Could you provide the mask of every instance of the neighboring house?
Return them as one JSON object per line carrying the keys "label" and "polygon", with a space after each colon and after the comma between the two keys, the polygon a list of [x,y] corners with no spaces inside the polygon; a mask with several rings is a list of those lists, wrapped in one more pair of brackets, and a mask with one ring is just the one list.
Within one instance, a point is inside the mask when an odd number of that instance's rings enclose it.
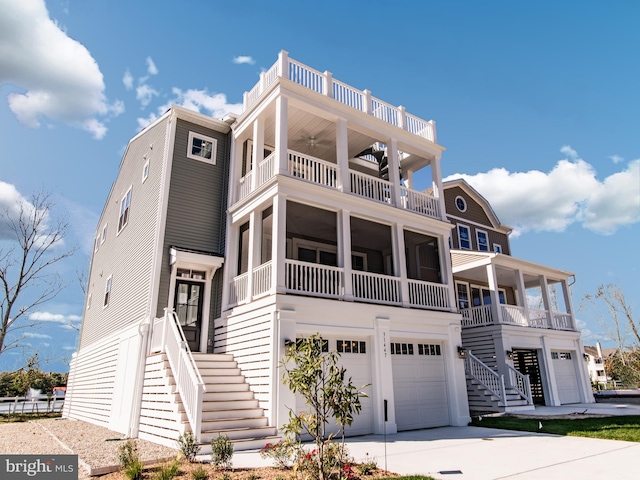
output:
{"label": "neighboring house", "polygon": [[470,419],[467,401],[460,325],[449,254],[451,227],[445,216],[444,198],[411,189],[413,173],[429,176],[435,192],[442,192],[440,158],[444,148],[437,143],[435,125],[332,78],[293,60],[284,51],[244,99],[244,113],[221,122],[174,106],[130,141],[98,226],[79,346],[71,364],[65,416],[104,425],[116,431],[174,446],[177,435],[191,430],[204,445],[220,433],[226,433],[238,448],[254,448],[267,442],[289,418],[289,410],[299,410],[305,406],[282,382],[279,366],[286,344],[319,331],[329,349],[337,349],[348,374],[359,387],[368,384],[362,410],[346,434],[387,433],[418,428],[467,424]]}
{"label": "neighboring house", "polygon": [[607,388],[610,383],[613,380],[607,376],[605,368],[605,357],[600,342],[598,341],[595,346],[584,346],[584,353],[591,382],[596,388]]}
{"label": "neighboring house", "polygon": [[533,404],[552,405],[594,402],[583,353],[583,347],[574,317],[569,288],[574,278],[572,273],[515,258],[511,254],[509,236],[511,229],[501,224],[488,202],[463,179],[446,182],[443,186],[447,216],[453,225],[451,257],[457,304],[462,314],[462,341],[467,353],[468,392],[470,409],[474,411],[499,411],[532,408]]}

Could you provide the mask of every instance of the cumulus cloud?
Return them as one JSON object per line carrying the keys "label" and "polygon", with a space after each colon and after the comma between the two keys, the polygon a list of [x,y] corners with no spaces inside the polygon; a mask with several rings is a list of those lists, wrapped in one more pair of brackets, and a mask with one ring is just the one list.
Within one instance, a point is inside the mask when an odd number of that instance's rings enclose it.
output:
{"label": "cumulus cloud", "polygon": [[48,339],[53,338],[49,335],[45,334],[41,334],[30,332],[25,332],[23,335],[24,337],[29,338]]}
{"label": "cumulus cloud", "polygon": [[613,162],[615,164],[622,163],[624,160],[624,158],[618,155],[613,155],[609,157]]}
{"label": "cumulus cloud", "polygon": [[150,75],[156,75],[158,74],[158,70],[152,58],[150,56],[146,58],[147,68],[147,73]]}
{"label": "cumulus cloud", "polygon": [[129,69],[127,69],[124,74],[122,80],[126,90],[131,90],[133,87],[134,79]]}
{"label": "cumulus cloud", "polygon": [[154,96],[158,96],[159,92],[147,84],[140,84],[136,89],[136,99],[140,101],[142,107],[146,107],[150,103]]}
{"label": "cumulus cloud", "polygon": [[577,222],[585,228],[602,235],[612,235],[617,229],[640,221],[640,159],[631,161],[624,170],[613,174],[601,181],[597,178],[595,169],[578,155],[570,146],[562,146],[561,151],[567,158],[560,160],[550,172],[532,170],[525,172],[511,172],[504,168],[498,168],[473,175],[455,174],[443,179],[463,178],[490,202],[502,222],[515,228],[511,236],[515,237],[527,231],[563,231],[570,225]]}
{"label": "cumulus cloud", "polygon": [[80,327],[82,317],[77,315],[70,315],[58,314],[47,312],[36,311],[29,314],[29,320],[37,322],[47,322],[59,324],[60,328],[77,331]]}
{"label": "cumulus cloud", "polygon": [[138,118],[138,125],[141,130],[155,121],[161,115],[165,112],[174,104],[188,109],[194,111],[209,115],[215,118],[221,118],[229,113],[240,114],[243,107],[242,103],[233,104],[228,102],[225,94],[219,93],[210,93],[205,89],[201,90],[195,89],[182,90],[174,87],[172,90],[174,97],[168,102],[157,109],[157,113],[152,113],[148,116],[144,118]]}
{"label": "cumulus cloud", "polygon": [[0,181],[0,214],[2,214],[2,221],[0,221],[0,240],[5,239],[15,239],[15,232],[8,222],[12,222],[17,221],[22,211],[28,215],[34,211],[34,205],[25,197],[20,193],[14,185]]}
{"label": "cumulus cloud", "polygon": [[251,65],[255,64],[255,60],[250,56],[237,56],[232,59],[234,64],[247,64]]}
{"label": "cumulus cloud", "polygon": [[[156,97],[160,95],[159,91],[149,85],[148,81],[151,76],[157,75],[159,71],[153,59],[150,56],[146,58],[147,71],[147,75],[142,76],[137,78],[136,94],[136,98],[140,103],[143,109],[149,105],[155,96]],[[134,78],[129,69],[127,69],[123,76],[123,84],[127,90],[132,90],[134,87]]]}
{"label": "cumulus cloud", "polygon": [[110,114],[110,107],[104,94],[105,86],[102,74],[97,63],[85,46],[68,36],[49,16],[44,0],[19,1],[0,0],[0,84],[12,84],[25,91],[9,93],[8,98],[9,108],[21,123],[32,128],[39,127],[42,118],[64,122],[87,130],[98,140],[106,134],[105,120],[96,119]]}

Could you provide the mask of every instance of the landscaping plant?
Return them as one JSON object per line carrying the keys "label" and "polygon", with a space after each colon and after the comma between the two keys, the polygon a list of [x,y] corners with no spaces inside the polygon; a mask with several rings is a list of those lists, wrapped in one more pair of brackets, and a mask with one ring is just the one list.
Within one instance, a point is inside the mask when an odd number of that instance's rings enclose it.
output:
{"label": "landscaping plant", "polygon": [[220,435],[219,433],[218,437],[212,440],[211,445],[212,451],[211,456],[213,465],[217,467],[227,468],[231,468],[232,464],[232,459],[234,451],[232,443],[226,435]]}
{"label": "landscaping plant", "polygon": [[183,435],[180,435],[177,440],[178,447],[180,451],[184,457],[188,462],[193,463],[200,450],[200,447],[197,442],[195,437],[192,432],[188,432]]}
{"label": "landscaping plant", "polygon": [[144,468],[144,464],[139,458],[137,450],[137,445],[132,440],[128,440],[118,448],[118,457],[120,465],[124,474],[128,480],[140,480],[142,477],[142,473]]}

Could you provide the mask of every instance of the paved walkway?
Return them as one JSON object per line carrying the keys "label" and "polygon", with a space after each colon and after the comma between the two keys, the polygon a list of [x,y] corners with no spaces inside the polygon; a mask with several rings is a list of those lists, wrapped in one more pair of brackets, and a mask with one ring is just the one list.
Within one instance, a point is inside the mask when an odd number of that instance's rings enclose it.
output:
{"label": "paved walkway", "polygon": [[[376,458],[379,467],[402,474],[424,474],[443,480],[493,480],[502,479],[535,480],[611,479],[622,480],[639,478],[640,462],[640,443],[511,431],[474,427],[444,427],[388,435],[386,439],[381,435],[369,435],[351,438],[347,442],[350,454],[357,460],[363,460],[367,456]],[[613,415],[640,415],[640,405],[627,406],[606,404],[587,404],[558,407],[537,407],[531,415],[563,415],[583,412]],[[235,452],[234,465],[238,467],[250,467],[270,465],[270,461],[260,459],[258,452]]]}

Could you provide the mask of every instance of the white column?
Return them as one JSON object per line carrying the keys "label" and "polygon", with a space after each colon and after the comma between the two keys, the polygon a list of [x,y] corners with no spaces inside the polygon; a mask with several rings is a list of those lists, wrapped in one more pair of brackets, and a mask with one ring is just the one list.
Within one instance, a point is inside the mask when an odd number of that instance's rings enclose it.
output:
{"label": "white column", "polygon": [[486,265],[486,271],[490,293],[491,298],[491,302],[492,312],[495,317],[496,323],[503,324],[502,311],[500,304],[498,293],[498,285],[497,278],[495,270],[495,266],[492,264]]}
{"label": "white column", "polygon": [[324,71],[323,84],[323,94],[328,97],[333,98],[333,82],[332,73],[328,71]]}
{"label": "white column", "polygon": [[571,318],[572,325],[574,330],[577,330],[575,318],[573,309],[571,296],[567,280],[562,280],[561,282],[564,300],[565,305],[566,313],[570,314]]}
{"label": "white column", "polygon": [[544,309],[546,312],[546,316],[545,327],[549,328],[553,326],[552,317],[552,311],[550,299],[549,295],[548,284],[545,276],[540,274],[539,280]]}
{"label": "white column", "polygon": [[277,157],[274,163],[275,174],[285,174],[288,170],[287,166],[288,160],[288,101],[287,97],[280,96],[275,99],[275,148]]}
{"label": "white column", "polygon": [[392,243],[393,257],[394,275],[400,279],[401,293],[401,299],[403,307],[410,307],[410,299],[407,275],[405,246],[404,235],[404,225],[396,223],[392,227]]}
{"label": "white column", "polygon": [[467,426],[470,421],[469,409],[467,399],[466,383],[464,367],[464,360],[459,357],[457,351],[458,346],[462,346],[461,331],[460,323],[451,323],[448,327],[448,341],[444,341],[445,367],[445,373],[447,380],[447,392],[449,400],[450,421],[452,426]]}
{"label": "white column", "polygon": [[236,270],[238,262],[238,248],[239,226],[231,224],[231,216],[227,214],[226,227],[226,259],[223,272],[223,289],[221,311],[223,312],[229,309],[230,284],[232,279],[238,274]]}
{"label": "white column", "polygon": [[452,311],[457,312],[458,309],[455,296],[456,295],[455,288],[455,283],[453,279],[453,275],[450,260],[451,258],[448,237],[438,237],[440,270],[441,278],[442,283],[448,286],[448,293],[450,309]]}
{"label": "white column", "polygon": [[273,198],[272,237],[272,282],[271,284],[273,293],[285,293],[286,289],[285,276],[286,242],[286,197],[283,195],[277,195]]}
{"label": "white column", "polygon": [[343,296],[343,300],[348,301],[353,301],[352,264],[351,253],[352,249],[351,244],[350,211],[343,209],[337,213],[337,228],[338,266],[343,268],[343,285],[344,289]]}
{"label": "white column", "polygon": [[[541,337],[542,349],[542,354],[544,361],[544,373],[546,373],[546,378],[543,379],[547,386],[547,391],[545,391],[545,402],[547,406],[560,406],[561,404],[558,393],[554,368],[550,349],[547,343],[547,339],[544,335]],[[541,368],[541,375],[543,372]]]}
{"label": "white column", "polygon": [[288,52],[284,50],[281,50],[278,57],[279,70],[279,74],[282,78],[289,79],[289,65]]}
{"label": "white column", "polygon": [[530,318],[529,313],[529,309],[527,300],[526,295],[526,288],[522,271],[518,269],[514,273],[516,282],[517,292],[517,305],[523,308],[524,315],[524,319],[527,325],[529,324],[529,320]]}
{"label": "white column", "polygon": [[399,167],[398,148],[396,139],[392,138],[387,142],[387,151],[389,175],[389,180],[391,184],[391,204],[399,208],[402,208],[401,199]]}
{"label": "white column", "polygon": [[252,164],[250,168],[253,173],[251,177],[251,191],[255,190],[258,173],[258,166],[264,159],[264,120],[259,117],[253,122],[253,136],[252,159]]}
{"label": "white column", "polygon": [[250,302],[253,297],[253,272],[255,268],[256,249],[255,248],[257,234],[256,233],[256,213],[255,210],[250,213],[249,222],[249,238],[247,248],[248,248],[247,287],[247,297]]}
{"label": "white column", "polygon": [[584,359],[584,346],[581,339],[578,338],[574,340],[576,350],[575,352],[576,372],[580,393],[581,403],[595,403],[595,401],[592,390],[590,377],[586,363],[587,363]]}
{"label": "white column", "polygon": [[439,215],[441,219],[446,219],[445,202],[442,186],[442,173],[440,163],[440,157],[439,155],[431,161],[431,170],[433,189],[433,194],[438,200],[439,211]]}
{"label": "white column", "polygon": [[[378,317],[374,320],[373,355],[374,357],[372,389],[372,397],[374,420],[374,434],[393,434],[397,433],[397,427],[395,415],[392,362],[390,351],[390,320],[387,318]],[[385,425],[385,400],[387,406],[386,410],[387,416],[387,420]]]}
{"label": "white column", "polygon": [[[273,413],[270,417],[270,425],[279,428],[289,421],[289,410],[295,411],[296,403],[296,395],[286,386],[282,382],[282,370],[280,363],[286,353],[285,348],[285,340],[296,342],[296,316],[295,311],[289,310],[279,310],[274,312],[275,320],[274,344],[273,349],[274,356],[272,366],[273,372],[271,376],[270,381],[273,386],[272,391]],[[292,368],[295,365],[288,365]]]}
{"label": "white column", "polygon": [[338,189],[344,192],[350,192],[350,176],[349,169],[348,140],[347,123],[345,119],[339,118],[336,124],[336,149],[338,173],[337,184]]}

